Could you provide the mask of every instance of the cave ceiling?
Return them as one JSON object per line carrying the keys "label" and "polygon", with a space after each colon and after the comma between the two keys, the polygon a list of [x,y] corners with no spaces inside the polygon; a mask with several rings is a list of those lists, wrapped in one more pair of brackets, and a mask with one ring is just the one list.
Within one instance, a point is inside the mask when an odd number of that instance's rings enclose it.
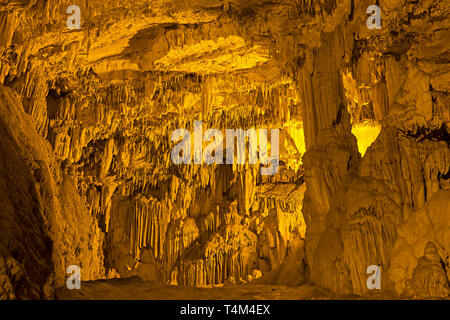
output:
{"label": "cave ceiling", "polygon": [[[416,298],[450,297],[450,174],[449,25],[450,3],[445,0],[376,0],[382,23],[378,28],[369,28],[371,0],[91,0],[0,0],[0,146],[4,150],[0,163],[0,203],[5,208],[0,215],[0,248],[0,298],[74,298],[77,293],[64,290],[67,266],[81,266],[84,281],[139,276],[138,287],[151,280],[168,287],[182,285],[205,288],[240,285],[308,285],[326,289],[325,296],[371,295],[367,272],[372,266],[382,271],[382,282],[374,284],[380,296]],[[171,136],[177,128],[193,132],[196,121],[202,121],[203,129],[271,129],[279,133],[279,167],[274,175],[259,174],[263,164],[176,164],[170,156],[175,144]],[[73,28],[68,7],[75,4],[80,11],[80,25]],[[277,150],[272,139],[269,152]]]}

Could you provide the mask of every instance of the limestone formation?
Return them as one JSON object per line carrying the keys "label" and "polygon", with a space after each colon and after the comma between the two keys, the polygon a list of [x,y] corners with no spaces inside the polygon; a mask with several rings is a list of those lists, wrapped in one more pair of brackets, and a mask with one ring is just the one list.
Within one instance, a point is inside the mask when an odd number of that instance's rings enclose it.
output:
{"label": "limestone formation", "polygon": [[[78,1],[81,25],[73,27],[74,16],[66,10],[75,3],[65,0],[0,0],[0,203],[0,299],[49,299],[71,295],[64,293],[69,265],[80,266],[82,281],[128,278],[137,287],[150,283],[160,286],[201,287],[213,291],[215,287],[294,286],[324,290],[336,297],[370,296],[374,292],[367,284],[369,266],[377,266],[381,272],[381,296],[417,299],[450,297],[450,198],[449,1],[443,0],[214,0],[148,0]],[[250,151],[245,154],[245,163],[175,164],[170,155],[177,142],[170,139],[175,129],[186,129],[195,141],[194,121],[202,121],[204,130],[279,129],[279,167],[275,175],[261,175],[262,162],[250,163]],[[367,8],[375,2],[380,6],[381,27],[369,29]],[[271,153],[277,148],[272,140],[268,146]],[[199,154],[192,142],[192,159]]]}

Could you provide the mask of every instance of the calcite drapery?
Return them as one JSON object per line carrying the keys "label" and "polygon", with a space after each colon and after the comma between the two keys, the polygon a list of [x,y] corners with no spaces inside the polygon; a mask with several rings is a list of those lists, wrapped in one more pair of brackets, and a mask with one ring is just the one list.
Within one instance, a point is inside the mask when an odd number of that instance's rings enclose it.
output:
{"label": "calcite drapery", "polygon": [[[306,280],[339,293],[367,294],[366,269],[370,263],[382,267],[382,288],[412,297],[445,296],[448,285],[448,208],[446,199],[449,181],[448,17],[449,1],[381,1],[382,29],[366,28],[368,0],[211,1],[157,0],[88,1],[81,5],[82,29],[66,29],[68,0],[19,0],[0,3],[0,60],[1,119],[5,133],[1,143],[10,156],[2,158],[5,228],[11,231],[1,236],[0,297],[51,297],[54,287],[62,286],[68,264],[80,264],[84,280],[137,275],[148,280],[203,286],[249,281],[249,275],[263,273],[261,281],[285,283],[291,274],[297,284]],[[171,132],[179,127],[191,130],[196,119],[209,128],[281,128],[279,173],[272,177],[260,177],[257,165],[174,165],[170,160]],[[364,120],[382,129],[375,141],[361,156],[351,126],[364,125]]]}

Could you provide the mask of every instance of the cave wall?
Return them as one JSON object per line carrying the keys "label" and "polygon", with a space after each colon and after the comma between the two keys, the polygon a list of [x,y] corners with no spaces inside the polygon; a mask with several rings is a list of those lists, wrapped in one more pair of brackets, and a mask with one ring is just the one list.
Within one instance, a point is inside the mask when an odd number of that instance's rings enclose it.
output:
{"label": "cave wall", "polygon": [[[251,28],[257,19],[264,20],[268,14],[262,3],[225,7],[222,1],[205,5],[201,2],[177,1],[117,1],[109,3],[94,1],[80,5],[83,21],[82,30],[67,30],[65,26],[67,1],[9,1],[1,6],[2,35],[1,42],[2,65],[0,81],[3,89],[18,95],[14,101],[18,112],[24,112],[31,125],[26,129],[42,139],[35,148],[46,148],[45,155],[55,168],[56,179],[50,175],[43,178],[49,186],[52,204],[40,215],[56,217],[42,226],[41,236],[48,242],[35,259],[46,258],[47,273],[37,285],[41,297],[51,297],[53,289],[63,286],[67,265],[80,265],[82,280],[87,280],[138,275],[145,280],[200,286],[247,282],[279,266],[289,254],[301,247],[306,227],[301,212],[303,189],[301,185],[300,153],[291,129],[283,126],[285,122],[301,120],[296,101],[295,85],[277,61],[269,61],[271,48],[265,39],[257,39],[268,27],[261,23],[261,31]],[[282,163],[279,176],[262,178],[259,173],[260,165],[178,165],[171,163],[171,132],[178,128],[192,129],[194,120],[202,120],[205,128],[279,128],[282,132]],[[16,275],[5,272],[6,297],[35,298],[32,294],[14,295]],[[48,190],[41,190],[29,203],[34,204]],[[27,271],[30,267],[22,257],[18,263]],[[25,225],[20,229],[25,235],[32,226]],[[13,224],[6,226],[14,231],[17,227]],[[5,259],[14,253],[6,250]],[[284,6],[276,5],[283,13]]]}
{"label": "cave wall", "polygon": [[[443,40],[448,33],[448,4],[439,1],[399,2],[384,1],[379,4],[383,12],[381,30],[370,31],[361,24],[368,3],[364,1],[348,1],[341,7],[335,7],[334,12],[320,19],[332,21],[337,14],[346,17],[330,32],[321,33],[319,47],[307,47],[304,72],[313,74],[313,80],[301,85],[305,93],[303,114],[310,117],[309,130],[305,123],[305,137],[308,149],[303,158],[306,188],[303,214],[307,222],[306,253],[313,282],[339,293],[368,294],[366,268],[371,265],[380,266],[382,271],[382,289],[411,297],[448,297],[448,233],[448,200],[449,145],[448,126],[448,89],[448,55],[448,47]],[[355,139],[349,132],[347,110],[337,108],[346,92],[335,78],[334,87],[316,85],[314,79],[319,79],[324,70],[332,70],[331,75],[351,73],[358,87],[364,87],[372,100],[375,119],[381,119],[381,132],[362,159],[357,151]]]}
{"label": "cave wall", "polygon": [[[67,265],[81,265],[83,280],[139,275],[143,279],[166,283],[205,286],[249,281],[262,275],[261,282],[295,284],[308,281],[339,294],[367,294],[366,269],[370,264],[382,266],[382,289],[411,297],[447,296],[449,285],[449,166],[448,33],[449,5],[444,1],[378,1],[382,11],[382,29],[368,30],[366,8],[373,3],[365,0],[215,1],[187,1],[183,0],[91,1],[79,4],[82,14],[82,29],[69,31],[66,27],[68,0],[14,0],[0,3],[1,110],[4,135],[2,142],[8,155],[1,158],[5,225],[1,243],[0,296],[7,298],[50,298],[55,287],[63,287]],[[192,132],[195,120],[203,120],[204,128],[280,128],[281,167],[274,177],[261,177],[258,165],[174,165],[170,158],[172,130],[183,127]],[[369,120],[381,126],[381,132],[363,156],[358,152],[358,141],[351,132],[353,125]]]}
{"label": "cave wall", "polygon": [[93,217],[89,213],[78,193],[72,179],[63,172],[55,160],[50,143],[36,132],[32,118],[25,113],[19,97],[13,90],[2,86],[0,90],[1,100],[2,156],[1,165],[2,184],[1,239],[1,285],[0,298],[5,299],[45,299],[52,298],[54,288],[65,284],[65,269],[70,265],[78,265],[85,270],[83,277],[87,280],[104,276],[102,241],[104,236]]}

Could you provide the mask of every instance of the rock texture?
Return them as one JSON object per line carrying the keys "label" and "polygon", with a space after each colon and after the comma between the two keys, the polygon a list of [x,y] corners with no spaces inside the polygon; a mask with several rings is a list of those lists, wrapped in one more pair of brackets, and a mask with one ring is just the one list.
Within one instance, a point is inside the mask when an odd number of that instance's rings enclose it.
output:
{"label": "rock texture", "polygon": [[1,249],[0,297],[4,299],[49,298],[53,297],[53,288],[65,285],[65,268],[75,263],[84,269],[83,277],[87,280],[96,279],[104,275],[102,242],[104,235],[98,227],[96,220],[89,214],[71,179],[62,171],[54,157],[50,143],[35,131],[31,117],[25,113],[18,95],[10,88],[0,87],[1,129],[2,133],[1,144],[2,148],[1,173],[2,202],[1,223],[2,232],[0,237]]}
{"label": "rock texture", "polygon": [[[304,162],[306,189],[303,213],[307,221],[306,252],[313,282],[339,293],[367,294],[369,290],[366,285],[368,265],[379,265],[383,271],[382,290],[390,290],[400,295],[423,297],[447,297],[449,282],[446,278],[450,229],[447,222],[450,211],[447,205],[448,176],[450,165],[448,161],[449,144],[448,127],[448,91],[445,79],[448,75],[448,46],[443,40],[448,33],[448,4],[442,1],[384,1],[380,4],[383,15],[383,27],[378,31],[368,31],[359,21],[367,4],[363,1],[355,1],[334,9],[332,15],[325,16],[328,23],[336,23],[336,16],[343,15],[349,19],[336,26],[334,30],[321,36],[322,42],[318,48],[311,48],[310,71],[323,73],[322,68],[338,67],[345,76],[343,83],[346,88],[333,92],[326,86],[315,85],[316,78],[312,76],[312,87],[304,86],[305,94],[312,103],[305,103],[303,113],[311,113],[312,125],[305,132],[307,147]],[[351,97],[352,120],[361,121],[360,104],[370,104],[374,115],[371,120],[381,120],[381,132],[361,160],[353,137],[349,133],[349,118],[340,112],[344,93],[346,102]]]}
{"label": "rock texture", "polygon": [[[74,3],[63,0],[0,0],[0,122],[2,154],[0,164],[1,216],[0,253],[0,299],[53,298],[55,288],[64,287],[68,265],[80,265],[82,281],[134,276],[164,284],[204,287],[249,283],[299,285],[308,282],[338,295],[368,295],[366,267],[377,264],[382,270],[382,294],[412,298],[449,297],[450,251],[450,165],[449,42],[449,3],[444,0],[380,0],[382,28],[366,28],[368,0],[220,0],[212,1],[190,0],[80,1],[81,29],[67,29],[67,7]],[[260,164],[173,164],[171,133],[178,128],[194,131],[194,121],[202,121],[204,129],[280,129],[280,168],[275,176],[260,176]]]}

